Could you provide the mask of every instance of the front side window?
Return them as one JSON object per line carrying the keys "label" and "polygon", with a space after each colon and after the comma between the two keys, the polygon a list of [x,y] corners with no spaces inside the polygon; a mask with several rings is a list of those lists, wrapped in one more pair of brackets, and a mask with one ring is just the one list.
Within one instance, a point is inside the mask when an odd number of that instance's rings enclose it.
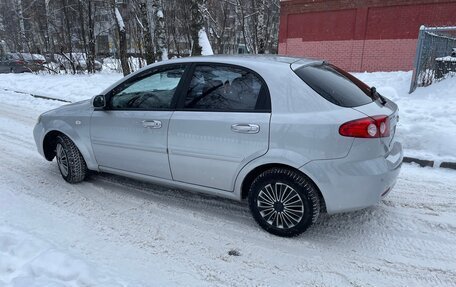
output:
{"label": "front side window", "polygon": [[127,109],[150,110],[163,110],[170,109],[174,95],[184,72],[184,67],[180,67],[160,71],[144,77],[138,80],[128,84],[110,98],[109,107],[112,109]]}
{"label": "front side window", "polygon": [[262,81],[251,71],[240,68],[228,66],[206,65],[201,65],[196,67],[185,99],[185,109],[195,110],[216,111],[252,111],[261,108],[258,104],[261,93],[265,93],[267,90]]}

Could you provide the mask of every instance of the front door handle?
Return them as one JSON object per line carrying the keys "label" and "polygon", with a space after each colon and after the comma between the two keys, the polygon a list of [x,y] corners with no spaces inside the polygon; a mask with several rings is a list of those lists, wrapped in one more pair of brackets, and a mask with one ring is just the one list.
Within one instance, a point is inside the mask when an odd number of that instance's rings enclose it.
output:
{"label": "front door handle", "polygon": [[260,126],[256,124],[234,124],[231,126],[231,130],[234,132],[240,133],[255,134],[259,132],[260,130]]}
{"label": "front door handle", "polygon": [[159,129],[162,127],[162,122],[157,120],[153,120],[149,121],[145,120],[141,122],[144,128],[148,128]]}

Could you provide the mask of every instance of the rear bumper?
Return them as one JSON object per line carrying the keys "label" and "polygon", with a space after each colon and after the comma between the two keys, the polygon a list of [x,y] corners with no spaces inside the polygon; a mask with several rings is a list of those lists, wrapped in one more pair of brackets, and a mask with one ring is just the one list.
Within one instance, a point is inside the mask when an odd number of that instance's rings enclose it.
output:
{"label": "rear bumper", "polygon": [[311,161],[299,169],[309,176],[316,184],[323,195],[328,213],[336,213],[361,209],[374,205],[390,192],[394,186],[398,177],[403,158],[402,146],[399,142],[395,142],[387,155],[369,159],[360,159],[355,156],[348,156],[342,159]]}

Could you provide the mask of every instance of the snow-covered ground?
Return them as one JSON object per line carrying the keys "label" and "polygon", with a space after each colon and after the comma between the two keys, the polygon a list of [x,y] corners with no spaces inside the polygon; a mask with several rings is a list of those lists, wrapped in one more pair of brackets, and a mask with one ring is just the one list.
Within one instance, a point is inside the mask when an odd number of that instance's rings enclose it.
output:
{"label": "snow-covered ground", "polygon": [[[323,215],[311,229],[300,237],[288,239],[273,236],[261,230],[252,219],[245,204],[165,188],[106,174],[95,174],[86,182],[76,185],[65,184],[54,162],[46,162],[36,151],[32,130],[38,114],[65,103],[35,98],[25,94],[2,90],[8,89],[75,101],[96,94],[121,77],[116,74],[99,74],[94,76],[81,75],[68,76],[0,75],[0,287],[86,286],[456,286],[456,172],[451,170],[423,168],[405,164],[395,189],[383,202],[366,210],[333,216]],[[384,94],[398,102],[401,108],[401,135],[410,153],[414,147],[417,153],[429,152],[431,157],[446,149],[449,155],[455,154],[447,144],[456,133],[454,117],[456,79],[450,79],[429,88],[421,89],[409,96],[406,92],[410,73],[356,74]],[[423,138],[426,134],[434,135],[425,146]],[[241,256],[228,256],[230,250],[237,250]],[[437,149],[433,144],[443,141]]]}
{"label": "snow-covered ground", "polygon": [[102,92],[106,88],[123,77],[121,73],[99,73],[91,75],[83,74],[79,75],[63,74],[59,75],[41,74],[39,75],[27,73],[28,74],[0,74],[0,92],[5,89],[13,91],[22,92],[71,101],[72,102],[78,101],[90,98],[98,93]]}

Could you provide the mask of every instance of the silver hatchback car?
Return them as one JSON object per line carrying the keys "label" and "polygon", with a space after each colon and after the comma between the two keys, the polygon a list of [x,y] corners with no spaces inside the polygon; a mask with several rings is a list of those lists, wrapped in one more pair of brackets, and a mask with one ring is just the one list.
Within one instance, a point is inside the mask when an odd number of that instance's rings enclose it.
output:
{"label": "silver hatchback car", "polygon": [[361,209],[375,204],[390,192],[396,181],[403,157],[401,144],[394,139],[399,107],[350,74],[324,61],[278,56],[215,56],[178,59],[150,65],[122,79],[91,100],[70,104],[42,114],[34,130],[34,135],[39,152],[50,162],[55,156],[62,176],[69,184],[83,181],[89,170],[106,172],[237,200],[247,199],[252,215],[259,225],[269,232],[281,236],[294,236],[303,232],[316,221],[321,211],[336,213]]}

